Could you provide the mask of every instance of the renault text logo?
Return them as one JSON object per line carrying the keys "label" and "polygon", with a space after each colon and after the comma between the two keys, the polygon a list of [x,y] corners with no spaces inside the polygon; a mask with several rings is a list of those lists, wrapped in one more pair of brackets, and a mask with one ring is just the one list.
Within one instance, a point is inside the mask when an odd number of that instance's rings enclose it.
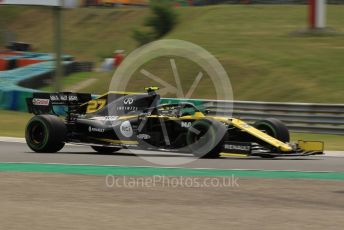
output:
{"label": "renault text logo", "polygon": [[91,132],[98,132],[102,133],[106,130],[105,129],[93,127],[89,126],[88,131]]}
{"label": "renault text logo", "polygon": [[128,98],[124,100],[124,104],[126,105],[130,105],[134,102],[133,98]]}

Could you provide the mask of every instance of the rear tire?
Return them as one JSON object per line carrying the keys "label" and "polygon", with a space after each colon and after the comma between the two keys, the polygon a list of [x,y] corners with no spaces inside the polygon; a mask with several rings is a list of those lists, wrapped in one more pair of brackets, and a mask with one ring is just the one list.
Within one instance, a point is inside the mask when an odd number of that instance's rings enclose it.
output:
{"label": "rear tire", "polygon": [[120,148],[110,147],[96,146],[92,146],[91,145],[92,149],[101,154],[114,154],[112,153],[116,152],[120,150]]}
{"label": "rear tire", "polygon": [[60,119],[56,116],[50,115],[37,115],[32,118],[28,123],[25,133],[26,142],[30,149],[35,152],[42,153],[54,153],[60,151],[64,146],[65,137],[67,133],[67,129],[65,123]]}
{"label": "rear tire", "polygon": [[190,149],[195,157],[202,158],[216,158],[220,157],[220,154],[222,150],[223,144],[227,130],[225,126],[221,123],[217,121],[206,119],[195,121],[189,129],[186,136],[189,149]]}

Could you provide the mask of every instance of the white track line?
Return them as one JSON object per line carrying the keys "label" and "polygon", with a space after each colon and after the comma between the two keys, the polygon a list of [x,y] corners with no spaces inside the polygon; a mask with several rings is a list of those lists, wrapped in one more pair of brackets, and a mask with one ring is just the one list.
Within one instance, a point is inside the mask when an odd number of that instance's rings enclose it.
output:
{"label": "white track line", "polygon": [[7,137],[6,137],[0,137],[0,142],[4,142],[17,143],[26,143],[24,138]]}
{"label": "white track line", "polygon": [[[6,137],[0,137],[0,142],[15,143],[26,143],[25,140],[25,138]],[[327,156],[334,157],[344,157],[344,151],[325,151],[325,155]],[[68,144],[66,145],[73,146],[81,146],[79,145]]]}

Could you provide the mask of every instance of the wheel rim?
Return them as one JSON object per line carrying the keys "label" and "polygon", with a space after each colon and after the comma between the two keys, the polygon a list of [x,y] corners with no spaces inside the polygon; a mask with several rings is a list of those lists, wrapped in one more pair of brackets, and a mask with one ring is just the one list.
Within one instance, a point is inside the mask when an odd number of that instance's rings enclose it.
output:
{"label": "wheel rim", "polygon": [[45,126],[40,122],[36,121],[32,123],[31,123],[29,127],[29,133],[28,138],[29,136],[29,141],[31,144],[32,145],[38,148],[41,146],[43,146],[46,141],[46,131]]}
{"label": "wheel rim", "polygon": [[198,126],[193,127],[198,131],[200,132],[198,133],[197,134],[192,132],[190,136],[192,136],[189,139],[189,144],[194,144],[198,142],[203,140],[205,135],[207,131],[203,126],[198,125]]}
{"label": "wheel rim", "polygon": [[193,125],[194,129],[198,130],[199,132],[198,134],[191,132],[187,138],[188,145],[191,150],[196,152],[202,155],[208,152],[214,144],[215,139],[214,141],[215,135],[214,130],[211,126],[207,127],[204,123],[201,123],[194,126]]}
{"label": "wheel rim", "polygon": [[204,137],[207,131],[208,130],[205,130],[202,126],[199,130],[198,128],[199,133],[198,134],[194,133],[193,134],[191,139],[193,144],[194,143],[195,143],[205,138],[206,137]]}

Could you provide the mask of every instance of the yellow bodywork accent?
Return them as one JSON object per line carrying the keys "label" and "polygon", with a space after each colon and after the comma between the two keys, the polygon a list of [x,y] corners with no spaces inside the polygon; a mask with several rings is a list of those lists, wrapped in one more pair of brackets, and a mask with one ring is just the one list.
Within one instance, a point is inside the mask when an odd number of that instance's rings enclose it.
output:
{"label": "yellow bodywork accent", "polygon": [[213,119],[224,123],[227,124],[231,124],[232,118],[228,117],[212,116],[204,116],[207,118]]}
{"label": "yellow bodywork accent", "polygon": [[103,108],[104,106],[105,108],[106,103],[107,103],[105,99],[94,99],[96,100],[92,100],[88,102],[88,107],[87,105],[86,113],[93,113]]}
{"label": "yellow bodywork accent", "polygon": [[135,118],[139,116],[140,115],[130,115],[126,116],[122,116],[118,117],[118,120],[125,120]]}
{"label": "yellow bodywork accent", "polygon": [[324,150],[324,142],[318,141],[307,141],[299,140],[298,143],[298,147],[305,151],[316,151],[323,152]]}
{"label": "yellow bodywork accent", "polygon": [[240,129],[245,131],[250,134],[262,140],[267,143],[268,143],[284,152],[288,152],[293,150],[291,146],[278,140],[259,130],[241,120],[233,118],[232,119],[232,125]]}
{"label": "yellow bodywork accent", "polygon": [[236,127],[252,135],[277,148],[282,151],[287,152],[289,152],[293,150],[291,146],[288,144],[280,141],[259,130],[243,121],[239,119],[234,118],[222,117],[210,117],[212,118],[219,121],[227,124],[231,124]]}
{"label": "yellow bodywork accent", "polygon": [[143,88],[147,91],[155,91],[159,90],[159,87],[153,87],[155,86],[151,87],[149,87]]}
{"label": "yellow bodywork accent", "polygon": [[195,113],[192,117],[197,119],[201,119],[205,117],[205,115],[201,112],[195,112]]}
{"label": "yellow bodywork accent", "polygon": [[159,118],[171,120],[198,120],[206,117],[201,113],[197,114],[196,112],[194,115],[190,115],[179,117],[172,116],[160,115],[150,115],[146,117],[151,118]]}

